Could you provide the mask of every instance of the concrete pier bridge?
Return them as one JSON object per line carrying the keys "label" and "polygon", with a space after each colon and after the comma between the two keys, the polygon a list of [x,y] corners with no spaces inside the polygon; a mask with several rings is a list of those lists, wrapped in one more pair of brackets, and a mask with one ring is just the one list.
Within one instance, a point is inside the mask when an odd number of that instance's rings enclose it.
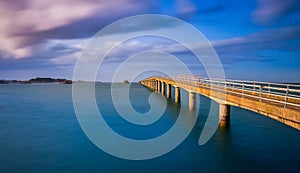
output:
{"label": "concrete pier bridge", "polygon": [[234,106],[239,107],[256,112],[274,119],[294,128],[300,130],[300,85],[263,82],[249,81],[213,79],[208,79],[197,77],[167,77],[161,76],[159,77],[151,77],[141,81],[140,84],[156,92],[160,92],[168,98],[171,98],[171,88],[174,88],[174,98],[175,102],[179,103],[181,99],[180,96],[180,88],[189,92],[189,109],[192,110],[196,108],[196,93],[207,97],[218,103],[219,103],[219,126],[230,126],[230,106]]}

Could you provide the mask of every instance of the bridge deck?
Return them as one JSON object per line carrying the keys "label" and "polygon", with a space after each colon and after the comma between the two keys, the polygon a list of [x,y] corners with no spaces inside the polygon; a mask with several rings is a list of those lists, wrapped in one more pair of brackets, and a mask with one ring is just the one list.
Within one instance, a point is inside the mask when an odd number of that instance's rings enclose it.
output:
{"label": "bridge deck", "polygon": [[207,79],[192,77],[152,77],[143,81],[160,81],[186,90],[190,92],[194,92],[206,96],[219,103],[231,105],[247,109],[252,111],[257,112],[277,120],[300,130],[300,85],[290,84],[269,83],[265,82],[246,81],[230,80]]}

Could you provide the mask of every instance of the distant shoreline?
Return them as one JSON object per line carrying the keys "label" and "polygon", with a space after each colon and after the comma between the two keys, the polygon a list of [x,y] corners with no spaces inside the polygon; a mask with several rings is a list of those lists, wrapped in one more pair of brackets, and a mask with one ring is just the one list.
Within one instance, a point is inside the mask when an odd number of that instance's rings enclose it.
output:
{"label": "distant shoreline", "polygon": [[71,84],[74,82],[71,80],[59,78],[46,78],[36,77],[38,78],[34,78],[27,80],[6,80],[4,79],[0,80],[0,84],[24,84],[41,83],[54,83],[67,84]]}
{"label": "distant shoreline", "polygon": [[113,82],[95,81],[84,81],[80,80],[78,81],[74,81],[66,79],[60,78],[46,78],[36,77],[38,78],[34,78],[27,80],[14,80],[0,79],[0,85],[3,84],[25,84],[46,83],[52,83],[65,84],[82,83],[103,83],[112,84],[110,83],[118,84],[122,84],[139,83],[137,82],[130,82],[126,80],[125,80],[122,82]]}

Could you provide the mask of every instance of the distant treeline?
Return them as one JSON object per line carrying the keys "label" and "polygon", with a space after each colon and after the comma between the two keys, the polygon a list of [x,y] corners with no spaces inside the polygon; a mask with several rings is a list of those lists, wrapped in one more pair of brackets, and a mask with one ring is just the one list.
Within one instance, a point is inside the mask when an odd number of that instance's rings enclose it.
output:
{"label": "distant treeline", "polygon": [[58,82],[62,82],[66,81],[66,79],[62,79],[48,78],[41,78],[37,77],[39,78],[30,79],[29,82],[34,83],[49,83]]}

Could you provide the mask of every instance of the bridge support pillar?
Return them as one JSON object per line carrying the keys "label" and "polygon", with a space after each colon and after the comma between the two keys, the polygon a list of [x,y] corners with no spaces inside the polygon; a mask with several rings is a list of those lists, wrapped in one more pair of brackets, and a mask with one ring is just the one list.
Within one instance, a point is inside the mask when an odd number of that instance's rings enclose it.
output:
{"label": "bridge support pillar", "polygon": [[179,87],[175,87],[175,102],[178,103],[180,102],[180,88]]}
{"label": "bridge support pillar", "polygon": [[161,92],[164,96],[165,92],[165,84],[166,83],[162,82],[161,91]]}
{"label": "bridge support pillar", "polygon": [[190,110],[194,110],[196,107],[196,93],[192,92],[189,92],[189,108]]}
{"label": "bridge support pillar", "polygon": [[157,81],[157,92],[160,92],[161,90],[161,82],[159,81]]}
{"label": "bridge support pillar", "polygon": [[229,127],[230,125],[230,105],[223,104],[219,104],[219,125],[222,127]]}
{"label": "bridge support pillar", "polygon": [[166,85],[167,89],[166,87],[167,91],[166,95],[168,97],[166,98],[171,98],[171,85],[169,84]]}
{"label": "bridge support pillar", "polygon": [[152,90],[154,90],[155,92],[156,88],[155,81],[152,81]]}

